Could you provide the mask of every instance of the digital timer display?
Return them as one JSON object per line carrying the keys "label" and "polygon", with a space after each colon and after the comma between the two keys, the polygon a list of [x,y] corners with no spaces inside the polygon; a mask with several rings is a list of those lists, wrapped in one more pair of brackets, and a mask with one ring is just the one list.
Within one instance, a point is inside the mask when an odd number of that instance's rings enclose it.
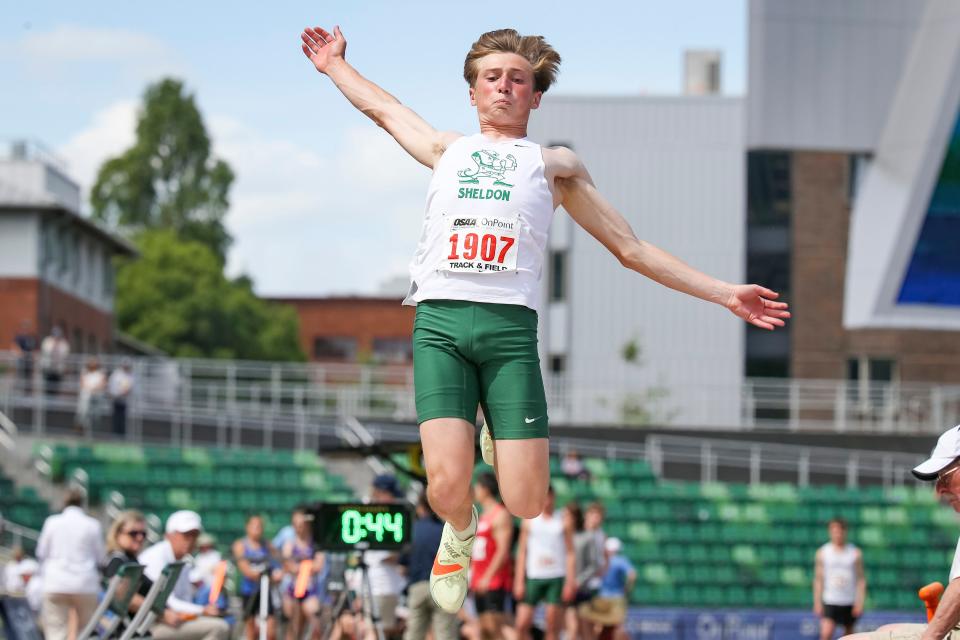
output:
{"label": "digital timer display", "polygon": [[406,505],[398,504],[365,504],[359,503],[337,504],[324,503],[316,506],[313,510],[313,532],[316,545],[321,549],[330,550],[374,549],[391,550],[399,549],[409,543],[412,525],[410,509]]}

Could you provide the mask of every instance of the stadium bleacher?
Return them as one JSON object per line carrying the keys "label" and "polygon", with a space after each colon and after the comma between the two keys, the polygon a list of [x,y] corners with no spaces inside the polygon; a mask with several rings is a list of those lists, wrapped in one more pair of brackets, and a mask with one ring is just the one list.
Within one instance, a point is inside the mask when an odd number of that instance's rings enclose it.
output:
{"label": "stadium bleacher", "polygon": [[291,509],[300,502],[348,500],[353,499],[353,492],[341,477],[328,471],[319,457],[310,452],[211,447],[197,448],[104,444],[73,446],[62,444],[40,444],[33,453],[48,464],[52,481],[64,481],[80,469],[86,474],[88,491],[93,504],[107,501],[113,491],[123,495],[125,506],[155,514],[164,522],[168,514],[179,509],[191,509],[201,514],[207,531],[216,537],[222,546],[243,535],[246,516],[255,512],[264,515],[266,531],[270,535],[289,522]]}
{"label": "stadium bleacher", "polygon": [[[39,529],[50,512],[46,501],[41,498],[32,487],[17,487],[11,478],[6,475],[0,469],[0,511],[5,519],[33,529]],[[24,541],[28,547],[30,540]]]}
{"label": "stadium bleacher", "polygon": [[850,523],[852,541],[863,549],[868,588],[868,609],[916,610],[916,588],[946,576],[956,545],[957,517],[937,505],[929,486],[889,488],[872,486],[850,489],[833,485],[799,487],[789,484],[740,484],[658,480],[644,460],[584,459],[592,478],[587,482],[563,478],[558,459],[552,462],[553,481],[560,505],[570,500],[603,502],[607,511],[606,534],[622,538],[626,554],[638,569],[638,580],[631,599],[638,604],[692,607],[768,607],[809,609],[811,602],[813,558],[817,548],[827,540],[826,523],[836,515]]}
{"label": "stadium bleacher", "polygon": [[[551,472],[559,506],[574,499],[583,504],[596,500],[606,505],[606,534],[623,539],[625,552],[639,572],[631,600],[636,604],[660,606],[809,609],[814,551],[827,540],[826,522],[837,515],[849,521],[851,541],[862,547],[868,583],[868,609],[916,610],[915,590],[924,584],[946,576],[956,544],[957,517],[937,505],[929,486],[847,488],[835,485],[804,486],[782,483],[709,483],[659,479],[645,460],[584,458],[590,481],[565,478],[558,459],[551,459]],[[242,535],[245,513],[264,513],[269,534],[288,522],[291,507],[306,500],[353,500],[354,494],[342,478],[326,470],[321,458],[309,452],[231,448],[180,448],[107,444],[88,446],[44,444],[36,446],[35,455],[48,461],[52,480],[63,481],[79,468],[86,472],[93,503],[106,500],[112,491],[123,493],[127,506],[156,514],[162,519],[175,509],[190,508],[201,513],[208,529],[223,545]],[[30,521],[38,527],[46,513],[46,505],[29,502]],[[29,499],[29,490],[21,490],[21,499]]]}

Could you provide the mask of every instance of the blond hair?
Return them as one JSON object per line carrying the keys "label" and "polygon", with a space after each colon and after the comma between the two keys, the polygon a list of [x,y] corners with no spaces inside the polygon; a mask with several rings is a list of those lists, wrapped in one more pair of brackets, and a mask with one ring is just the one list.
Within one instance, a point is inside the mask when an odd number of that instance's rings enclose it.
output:
{"label": "blond hair", "polygon": [[119,544],[118,539],[121,532],[127,525],[137,522],[146,522],[145,516],[141,512],[133,510],[128,510],[120,513],[113,522],[108,531],[106,545],[108,554],[117,551],[123,551]]}
{"label": "blond hair", "polygon": [[533,67],[536,91],[546,92],[555,81],[561,60],[560,56],[542,36],[521,36],[515,29],[501,29],[483,33],[468,51],[464,64],[464,78],[471,88],[475,85],[478,73],[478,61],[485,56],[494,53],[514,53],[526,59]]}

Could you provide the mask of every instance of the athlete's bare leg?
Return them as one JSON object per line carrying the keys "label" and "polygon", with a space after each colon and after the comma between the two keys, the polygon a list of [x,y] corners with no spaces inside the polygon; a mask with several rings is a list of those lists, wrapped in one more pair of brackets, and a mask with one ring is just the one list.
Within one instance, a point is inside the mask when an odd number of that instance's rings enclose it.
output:
{"label": "athlete's bare leg", "polygon": [[474,425],[465,420],[454,418],[438,418],[423,422],[420,426],[420,432],[427,478],[427,494],[430,505],[438,516],[460,531],[466,530],[471,525],[472,509],[472,495],[470,490],[474,464],[476,434]]}
{"label": "athlete's bare leg", "polygon": [[835,631],[836,625],[835,621],[831,618],[823,617],[820,621],[820,640],[832,640]]}
{"label": "athlete's bare leg", "polygon": [[872,632],[849,635],[844,636],[839,640],[872,640],[876,637],[886,637],[883,633],[889,634],[898,630],[903,626],[912,630],[920,631],[924,626],[910,623],[899,623],[897,624],[891,624],[882,626]]}
{"label": "athlete's bare leg", "polygon": [[549,440],[544,438],[521,440],[495,440],[496,461],[495,470],[502,500],[505,507],[516,517],[531,519],[541,514],[546,499],[549,482]]}

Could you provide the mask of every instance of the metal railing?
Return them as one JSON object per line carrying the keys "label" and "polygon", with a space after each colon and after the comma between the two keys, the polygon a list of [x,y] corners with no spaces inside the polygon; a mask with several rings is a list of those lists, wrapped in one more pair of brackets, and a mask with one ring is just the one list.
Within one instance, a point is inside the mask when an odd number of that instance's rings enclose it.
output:
{"label": "metal railing", "polygon": [[40,532],[7,520],[0,520],[0,545],[8,548],[19,547],[34,549],[39,538]]}
{"label": "metal railing", "polygon": [[[243,430],[261,433],[263,446],[270,446],[275,433],[289,434],[297,447],[322,433],[335,438],[337,425],[350,418],[415,422],[412,368],[407,366],[379,365],[276,363],[145,357],[129,359],[135,382],[127,407],[127,440],[144,439],[143,425],[149,421],[169,423],[168,436],[172,443],[190,444],[195,427],[216,427],[220,444],[237,443]],[[935,434],[960,421],[960,386],[887,383],[848,385],[845,381],[747,378],[724,385],[681,385],[655,390],[621,387],[598,388],[597,384],[553,377],[548,379],[547,390],[552,424],[617,426],[650,425],[738,430],[777,429],[786,431],[917,434]],[[12,352],[0,352],[0,411],[16,418],[21,430],[44,436],[51,411],[70,416],[76,409],[85,356],[71,356],[63,365],[63,379],[54,388],[45,379],[38,362],[34,362],[30,376]],[[92,411],[102,417],[109,413],[109,397],[95,397]],[[102,356],[100,363],[108,373],[128,359]]]}

